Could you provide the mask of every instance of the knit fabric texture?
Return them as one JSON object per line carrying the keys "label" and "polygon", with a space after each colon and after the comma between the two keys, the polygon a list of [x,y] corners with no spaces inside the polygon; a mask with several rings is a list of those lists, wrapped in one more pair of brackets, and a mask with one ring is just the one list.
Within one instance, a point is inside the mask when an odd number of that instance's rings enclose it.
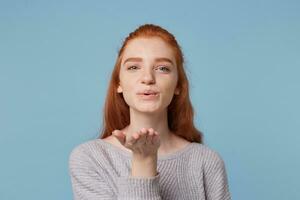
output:
{"label": "knit fabric texture", "polygon": [[131,177],[131,163],[132,153],[123,150],[101,139],[94,139],[78,145],[71,152],[69,158],[69,171],[73,192],[73,196],[75,200],[230,200],[231,196],[229,190],[228,181],[224,161],[218,152],[203,144],[193,142],[181,149],[173,153],[158,157],[157,164],[157,168],[158,174],[154,177],[147,178],[143,177]]}

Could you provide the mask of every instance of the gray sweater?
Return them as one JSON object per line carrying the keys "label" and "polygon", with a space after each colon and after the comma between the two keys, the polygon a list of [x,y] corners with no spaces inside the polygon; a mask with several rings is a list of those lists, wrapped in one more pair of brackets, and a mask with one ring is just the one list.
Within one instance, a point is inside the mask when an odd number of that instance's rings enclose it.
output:
{"label": "gray sweater", "polygon": [[132,153],[123,150],[101,139],[95,139],[83,143],[75,147],[72,151],[69,158],[69,172],[71,179],[74,199],[79,200],[176,200],[231,200],[228,184],[227,176],[224,162],[220,155],[215,151],[203,144],[195,143],[191,143],[182,149],[174,153],[159,157],[158,156],[157,167],[158,174],[154,177],[147,178],[130,176],[131,170],[131,161]]}

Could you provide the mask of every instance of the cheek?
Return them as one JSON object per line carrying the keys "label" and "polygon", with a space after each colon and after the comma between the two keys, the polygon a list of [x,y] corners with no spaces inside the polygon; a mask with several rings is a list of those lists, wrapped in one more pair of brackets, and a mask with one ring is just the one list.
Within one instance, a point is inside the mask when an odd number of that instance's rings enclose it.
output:
{"label": "cheek", "polygon": [[169,84],[171,85],[165,85],[165,87],[160,89],[163,89],[161,90],[163,102],[164,101],[170,102],[172,99],[174,95],[175,88],[174,84]]}
{"label": "cheek", "polygon": [[121,86],[123,91],[122,94],[123,92],[123,97],[126,103],[129,104],[130,102],[130,100],[131,102],[134,94],[135,94],[134,85],[133,83],[132,85],[132,83],[128,81],[123,81],[125,82],[121,82]]}
{"label": "cheek", "polygon": [[171,79],[167,81],[164,81],[157,84],[160,85],[161,90],[165,92],[166,93],[170,93],[174,92],[175,89],[177,84],[177,80],[175,79]]}
{"label": "cheek", "polygon": [[129,82],[124,83],[122,89],[123,87],[123,93],[124,91],[127,95],[131,95],[135,93],[136,89],[136,84],[133,83],[128,81]]}

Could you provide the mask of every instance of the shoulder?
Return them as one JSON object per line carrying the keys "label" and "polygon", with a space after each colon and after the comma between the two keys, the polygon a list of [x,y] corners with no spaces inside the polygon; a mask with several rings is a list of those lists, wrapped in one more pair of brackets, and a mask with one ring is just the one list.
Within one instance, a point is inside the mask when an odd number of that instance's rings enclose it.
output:
{"label": "shoulder", "polygon": [[93,139],[79,144],[72,149],[69,155],[69,164],[72,165],[78,164],[81,163],[81,164],[86,163],[95,163],[95,161],[99,161],[100,159],[97,158],[103,157],[106,152],[105,153],[105,148],[103,147],[99,141],[99,139]]}
{"label": "shoulder", "polygon": [[224,165],[224,161],[220,153],[218,152],[214,149],[204,144],[196,143],[195,142],[194,148],[194,152],[197,157],[205,167],[216,166],[223,167]]}
{"label": "shoulder", "polygon": [[77,145],[72,149],[70,155],[71,157],[80,155],[85,154],[86,154],[92,149],[96,147],[95,142],[96,144],[96,139],[92,140],[90,140]]}

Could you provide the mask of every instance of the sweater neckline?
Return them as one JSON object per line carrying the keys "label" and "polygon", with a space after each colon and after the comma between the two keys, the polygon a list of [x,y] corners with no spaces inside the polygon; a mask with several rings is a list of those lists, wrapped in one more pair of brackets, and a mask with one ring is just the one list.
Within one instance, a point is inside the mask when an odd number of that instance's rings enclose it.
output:
{"label": "sweater neckline", "polygon": [[[158,161],[160,161],[172,159],[180,157],[180,156],[186,152],[187,152],[197,143],[193,142],[191,142],[182,148],[172,153],[161,156],[158,156]],[[132,157],[132,153],[128,151],[123,150],[116,146],[101,139],[97,139],[100,143],[105,145],[107,147],[129,158]]]}

